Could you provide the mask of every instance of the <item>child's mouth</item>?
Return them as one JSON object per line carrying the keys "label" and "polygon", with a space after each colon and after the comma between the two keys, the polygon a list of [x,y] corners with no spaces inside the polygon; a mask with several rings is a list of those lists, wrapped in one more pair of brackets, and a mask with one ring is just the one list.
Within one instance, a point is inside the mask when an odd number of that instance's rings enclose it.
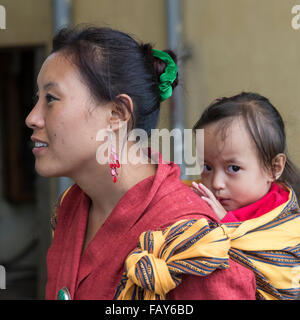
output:
{"label": "child's mouth", "polygon": [[229,204],[227,203],[231,200],[228,198],[217,198],[217,200],[222,204],[220,205],[224,205]]}

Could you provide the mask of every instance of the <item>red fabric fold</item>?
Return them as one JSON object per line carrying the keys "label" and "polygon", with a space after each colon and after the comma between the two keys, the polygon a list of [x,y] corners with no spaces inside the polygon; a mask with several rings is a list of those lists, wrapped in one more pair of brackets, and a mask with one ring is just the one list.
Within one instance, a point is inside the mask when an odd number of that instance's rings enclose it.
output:
{"label": "red fabric fold", "polygon": [[234,222],[240,222],[259,217],[268,212],[276,208],[282,204],[288,201],[289,196],[289,192],[282,186],[276,183],[273,183],[269,191],[266,195],[256,202],[244,207],[238,209],[233,211],[229,211],[222,220],[223,223]]}

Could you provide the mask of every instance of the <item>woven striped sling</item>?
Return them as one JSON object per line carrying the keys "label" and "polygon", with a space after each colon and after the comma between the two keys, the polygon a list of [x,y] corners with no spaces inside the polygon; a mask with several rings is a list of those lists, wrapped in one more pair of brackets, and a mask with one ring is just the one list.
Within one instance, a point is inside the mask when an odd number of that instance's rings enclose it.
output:
{"label": "woven striped sling", "polygon": [[138,299],[153,300],[166,299],[168,292],[180,284],[183,274],[205,276],[217,269],[225,269],[229,267],[229,258],[252,270],[256,278],[256,298],[270,300],[295,299],[300,289],[299,279],[300,271],[300,212],[294,192],[290,189],[289,200],[285,203],[260,217],[243,222],[219,224],[202,219],[196,220],[183,220],[176,223],[163,230],[145,232],[141,234],[137,248],[127,257],[125,264],[125,270],[115,295],[115,299],[124,300],[134,300]]}

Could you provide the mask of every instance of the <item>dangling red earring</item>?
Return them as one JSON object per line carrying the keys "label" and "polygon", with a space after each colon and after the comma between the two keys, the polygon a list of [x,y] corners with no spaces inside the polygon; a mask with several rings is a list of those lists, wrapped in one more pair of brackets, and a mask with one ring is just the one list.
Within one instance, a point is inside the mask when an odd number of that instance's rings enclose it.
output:
{"label": "dangling red earring", "polygon": [[109,159],[110,164],[111,174],[113,178],[113,182],[116,183],[117,181],[117,177],[118,173],[117,172],[117,168],[120,168],[120,164],[119,161],[118,156],[113,146],[111,144],[111,153]]}
{"label": "dangling red earring", "polygon": [[116,183],[117,181],[117,177],[118,173],[117,172],[117,168],[121,168],[120,167],[119,159],[114,146],[112,137],[113,133],[112,129],[110,127],[110,142],[111,150],[109,158],[109,162],[112,178],[113,176],[113,182]]}

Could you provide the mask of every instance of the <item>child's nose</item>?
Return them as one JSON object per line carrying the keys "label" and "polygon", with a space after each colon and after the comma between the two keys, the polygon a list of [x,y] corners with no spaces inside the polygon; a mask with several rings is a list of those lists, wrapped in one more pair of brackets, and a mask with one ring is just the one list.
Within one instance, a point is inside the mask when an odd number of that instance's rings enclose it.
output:
{"label": "child's nose", "polygon": [[42,128],[44,125],[44,117],[42,113],[41,106],[40,108],[39,104],[36,104],[27,117],[25,121],[26,125],[30,128],[34,130],[35,129]]}
{"label": "child's nose", "polygon": [[213,177],[212,186],[213,189],[216,190],[224,189],[225,185],[225,181],[223,176],[221,172],[216,172]]}

